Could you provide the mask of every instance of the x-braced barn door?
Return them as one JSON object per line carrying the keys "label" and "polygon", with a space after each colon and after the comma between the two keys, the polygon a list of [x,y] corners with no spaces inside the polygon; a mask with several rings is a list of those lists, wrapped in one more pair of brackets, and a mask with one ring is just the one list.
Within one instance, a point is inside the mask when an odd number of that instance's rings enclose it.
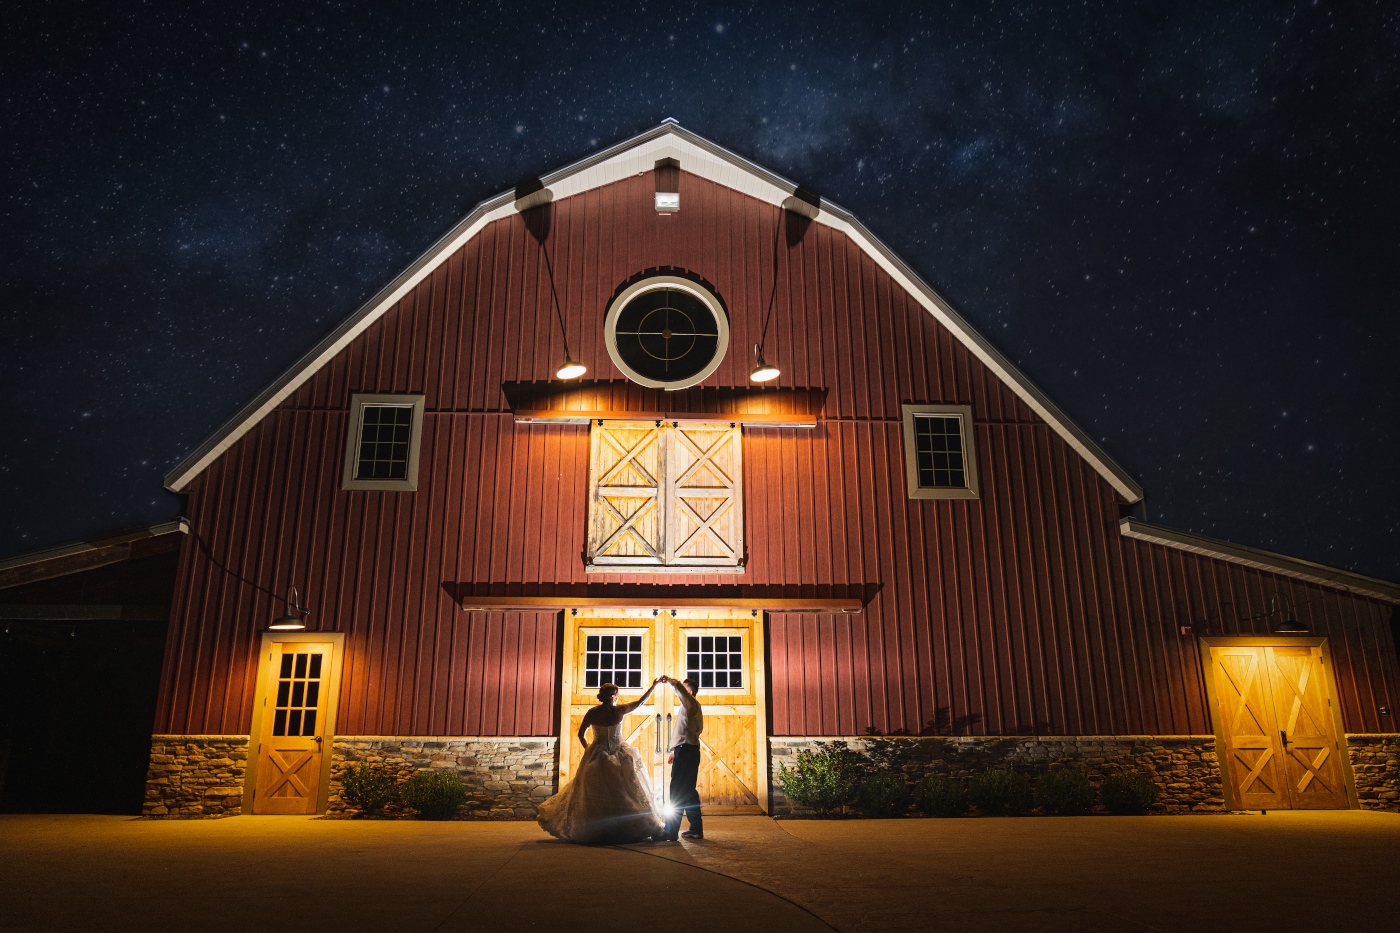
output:
{"label": "x-braced barn door", "polygon": [[1322,644],[1210,644],[1207,648],[1223,775],[1234,807],[1245,809],[1293,808],[1298,809],[1347,808],[1349,799],[1339,720],[1332,704],[1332,688]]}
{"label": "x-braced barn door", "polygon": [[737,568],[743,565],[742,429],[734,423],[599,420],[590,428],[589,518],[585,553],[587,567],[595,572],[656,567]]}
{"label": "x-braced barn door", "polygon": [[338,692],[340,635],[298,635],[264,635],[255,718],[256,746],[252,763],[252,813],[257,814],[310,814],[320,812],[325,806],[336,696]]}

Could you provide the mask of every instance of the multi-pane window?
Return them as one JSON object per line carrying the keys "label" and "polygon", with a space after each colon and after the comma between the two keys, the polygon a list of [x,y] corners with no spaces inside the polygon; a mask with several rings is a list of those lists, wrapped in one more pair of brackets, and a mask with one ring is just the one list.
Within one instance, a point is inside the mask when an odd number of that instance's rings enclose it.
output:
{"label": "multi-pane window", "polygon": [[411,440],[413,408],[409,406],[365,405],[363,409],[355,479],[403,480],[407,477]]}
{"label": "multi-pane window", "polygon": [[964,466],[961,418],[954,416],[924,415],[914,415],[914,426],[919,487],[948,487],[961,488],[966,486]]}
{"label": "multi-pane window", "polygon": [[979,483],[973,429],[972,408],[967,405],[933,404],[903,404],[903,430],[908,496],[917,499],[975,499],[979,497]]}
{"label": "multi-pane window", "polygon": [[273,736],[311,736],[316,734],[323,662],[323,655],[319,652],[282,653],[278,678],[273,728]]}
{"label": "multi-pane window", "polygon": [[414,491],[416,487],[425,398],[421,395],[383,395],[357,394],[352,396],[342,483],[342,489],[351,490]]}
{"label": "multi-pane window", "polygon": [[743,688],[743,636],[735,635],[698,636],[689,634],[686,638],[686,662],[687,676],[695,679],[702,689],[728,689]]}
{"label": "multi-pane window", "polygon": [[611,683],[621,688],[640,688],[642,678],[642,635],[610,635],[588,634],[586,638],[584,677],[586,688],[597,688],[606,683]]}

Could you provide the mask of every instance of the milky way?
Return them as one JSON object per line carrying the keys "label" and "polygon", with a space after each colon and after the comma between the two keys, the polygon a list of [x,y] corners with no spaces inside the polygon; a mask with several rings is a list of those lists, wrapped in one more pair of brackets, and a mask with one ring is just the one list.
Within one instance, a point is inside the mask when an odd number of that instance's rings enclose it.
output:
{"label": "milky way", "polygon": [[0,238],[0,399],[0,555],[166,519],[181,509],[160,478],[180,458],[481,199],[670,117],[855,211],[1145,484],[1151,520],[1393,579],[1400,579],[1398,283],[1400,264],[1400,10],[1393,3],[1173,4],[1169,14],[1137,4],[956,4],[938,12],[861,2],[835,14],[804,8],[693,5],[417,8],[403,3],[248,15],[231,4],[128,5],[124,12],[30,3],[4,24]]}

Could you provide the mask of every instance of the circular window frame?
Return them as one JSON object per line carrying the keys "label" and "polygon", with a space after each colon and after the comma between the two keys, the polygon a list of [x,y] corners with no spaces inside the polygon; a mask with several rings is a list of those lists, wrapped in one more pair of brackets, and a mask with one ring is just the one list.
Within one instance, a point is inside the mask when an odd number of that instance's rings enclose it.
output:
{"label": "circular window frame", "polygon": [[[609,306],[605,318],[605,347],[614,364],[631,381],[644,386],[671,391],[686,389],[701,383],[718,369],[727,354],[730,337],[727,315],[717,297],[707,289],[691,280],[672,275],[661,275],[646,278],[634,283],[622,291]],[[701,302],[714,316],[718,332],[715,354],[704,368],[692,376],[677,381],[661,381],[642,375],[631,368],[622,358],[616,346],[616,324],[621,311],[634,299],[643,294],[664,288],[686,292]]]}

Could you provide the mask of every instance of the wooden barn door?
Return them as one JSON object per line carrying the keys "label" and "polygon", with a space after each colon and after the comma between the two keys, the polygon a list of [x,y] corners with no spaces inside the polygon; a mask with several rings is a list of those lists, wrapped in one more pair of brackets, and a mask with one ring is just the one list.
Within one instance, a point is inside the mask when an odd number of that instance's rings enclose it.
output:
{"label": "wooden barn door", "polygon": [[[699,694],[705,717],[701,745],[701,767],[698,785],[705,813],[756,813],[766,811],[766,675],[763,662],[762,615],[746,611],[660,611],[640,610],[582,610],[566,612],[561,699],[560,786],[573,778],[583,751],[576,734],[587,710],[596,704],[597,687],[604,682],[618,683],[623,702],[637,698],[659,673],[682,678],[693,672],[709,684]],[[624,736],[644,757],[660,805],[664,805],[669,776],[666,756],[675,737],[674,720],[678,706],[671,688],[663,685],[653,694],[651,700],[624,720]]]}
{"label": "wooden barn door", "polygon": [[325,780],[328,769],[338,677],[339,643],[336,636],[273,636],[265,639],[257,704],[256,742],[252,772],[252,814],[314,814],[325,808]]}
{"label": "wooden barn door", "polygon": [[1257,644],[1208,645],[1207,649],[1223,776],[1228,783],[1232,806],[1244,809],[1296,808],[1301,809],[1347,808],[1349,801],[1339,722],[1330,698],[1332,691],[1321,644]]}
{"label": "wooden barn door", "polygon": [[[597,691],[604,682],[619,686],[619,701],[625,704],[638,698],[661,670],[659,648],[651,618],[597,618],[588,613],[567,616],[562,694],[559,786],[573,779],[584,750],[576,735],[588,710],[597,705]],[[645,762],[659,807],[664,786],[664,757],[661,741],[663,720],[654,692],[651,701],[624,718],[623,739],[637,749]]]}
{"label": "wooden barn door", "polygon": [[[698,695],[704,714],[704,729],[700,737],[701,759],[698,787],[704,813],[756,813],[766,811],[766,773],[760,763],[766,758],[766,723],[764,715],[765,672],[763,666],[762,617],[741,612],[725,617],[696,618],[666,617],[668,651],[671,662],[667,670],[677,678],[696,677],[702,684]],[[679,736],[671,735],[671,742],[679,741]]]}
{"label": "wooden barn door", "polygon": [[641,569],[652,567],[739,568],[744,562],[742,483],[742,429],[733,423],[600,420],[591,427],[586,564],[590,570]]}

